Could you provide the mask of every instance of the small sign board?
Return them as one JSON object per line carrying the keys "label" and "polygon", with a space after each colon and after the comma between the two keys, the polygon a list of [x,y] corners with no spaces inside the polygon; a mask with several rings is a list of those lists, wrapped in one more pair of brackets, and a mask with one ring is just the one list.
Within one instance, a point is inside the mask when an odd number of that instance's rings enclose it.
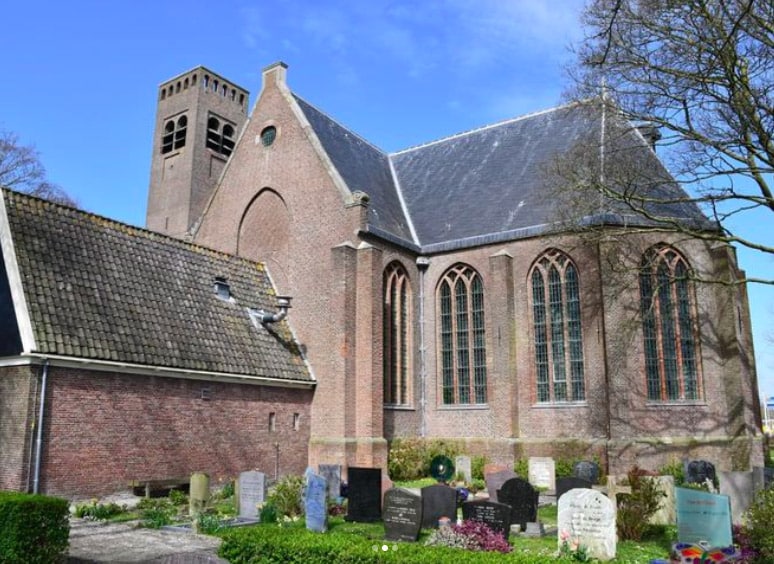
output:
{"label": "small sign board", "polygon": [[729,497],[725,495],[712,494],[704,491],[678,487],[675,491],[678,532],[678,541],[685,543],[704,543],[708,546],[722,547],[732,545],[731,522],[731,510]]}

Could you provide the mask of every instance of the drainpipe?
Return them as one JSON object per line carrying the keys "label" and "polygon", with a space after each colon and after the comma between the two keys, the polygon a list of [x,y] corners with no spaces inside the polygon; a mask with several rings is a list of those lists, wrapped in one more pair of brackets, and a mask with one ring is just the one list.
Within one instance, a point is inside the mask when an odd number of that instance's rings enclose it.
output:
{"label": "drainpipe", "polygon": [[420,359],[420,398],[419,402],[420,410],[420,422],[419,437],[425,437],[427,433],[426,390],[427,383],[426,362],[425,329],[425,306],[424,302],[425,294],[424,290],[425,284],[425,274],[430,262],[427,257],[417,257],[416,262],[419,272],[419,341]]}
{"label": "drainpipe", "polygon": [[42,371],[40,389],[40,402],[37,426],[36,441],[36,448],[33,484],[33,493],[39,493],[39,486],[43,443],[42,445],[46,396],[47,386],[47,380],[49,363],[47,359],[43,364]]}

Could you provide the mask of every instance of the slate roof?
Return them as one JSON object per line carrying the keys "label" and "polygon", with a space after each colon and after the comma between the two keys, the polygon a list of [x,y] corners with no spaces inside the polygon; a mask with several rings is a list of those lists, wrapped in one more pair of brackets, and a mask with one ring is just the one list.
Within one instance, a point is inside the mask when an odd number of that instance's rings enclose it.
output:
{"label": "slate roof", "polygon": [[[263,265],[97,216],[3,189],[2,193],[36,345],[34,352],[159,367],[311,383],[312,378],[285,321],[268,328],[253,325],[246,307],[276,311],[276,299]],[[215,277],[225,277],[230,285],[232,300],[219,299],[214,292]]]}
{"label": "slate roof", "polygon": [[[502,122],[387,155],[296,96],[297,101],[334,165],[351,190],[362,190],[372,198],[367,230],[421,252],[435,252],[539,235],[559,226],[560,218],[556,208],[556,191],[546,171],[559,155],[567,154],[582,143],[597,143],[602,125],[602,113],[600,104],[573,104]],[[652,194],[678,199],[686,195],[672,179],[646,143],[627,122],[626,132],[615,141],[635,148],[643,169],[653,170],[663,182],[648,187]],[[694,204],[674,203],[657,205],[654,214],[697,224],[710,229],[712,225]],[[617,224],[648,223],[622,206],[608,202],[591,221]]]}

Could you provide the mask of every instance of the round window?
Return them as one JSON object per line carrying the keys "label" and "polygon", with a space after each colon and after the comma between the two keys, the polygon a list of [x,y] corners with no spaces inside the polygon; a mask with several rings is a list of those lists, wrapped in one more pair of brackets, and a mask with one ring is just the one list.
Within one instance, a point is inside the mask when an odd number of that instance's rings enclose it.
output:
{"label": "round window", "polygon": [[273,144],[275,140],[276,136],[276,127],[272,126],[267,126],[261,131],[260,136],[263,146],[267,147]]}

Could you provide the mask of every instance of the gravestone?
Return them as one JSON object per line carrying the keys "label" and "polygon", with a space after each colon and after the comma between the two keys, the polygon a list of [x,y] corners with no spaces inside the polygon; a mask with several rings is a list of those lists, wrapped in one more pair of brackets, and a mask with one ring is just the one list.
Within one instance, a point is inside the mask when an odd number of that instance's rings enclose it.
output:
{"label": "gravestone", "polygon": [[561,497],[558,503],[558,545],[561,550],[563,541],[572,544],[577,543],[586,547],[589,555],[603,561],[615,558],[617,545],[616,520],[616,509],[613,501],[598,491],[584,488],[571,490]]}
{"label": "gravestone", "polygon": [[600,468],[594,461],[578,461],[573,466],[573,476],[579,478],[586,480],[594,484],[598,484],[600,473]]}
{"label": "gravestone", "polygon": [[498,501],[511,506],[511,524],[516,524],[520,525],[522,530],[525,530],[527,522],[534,522],[537,518],[537,511],[539,492],[529,482],[517,477],[507,480],[500,489],[497,494]]}
{"label": "gravestone", "polygon": [[316,532],[323,532],[327,531],[328,520],[327,501],[327,483],[324,477],[313,473],[308,473],[306,477],[306,483],[304,493],[304,503],[306,526],[308,530]]}
{"label": "gravestone", "polygon": [[503,467],[503,469],[485,474],[485,480],[490,500],[496,501],[500,501],[497,496],[497,492],[502,486],[506,482],[510,479],[518,477],[516,473],[509,469]]}
{"label": "gravestone", "polygon": [[556,497],[557,501],[565,493],[573,489],[592,489],[592,483],[586,479],[575,477],[563,477],[556,480]]}
{"label": "gravestone", "polygon": [[714,465],[708,461],[702,460],[684,461],[684,473],[686,483],[694,483],[703,484],[709,480],[713,487],[717,485],[717,479]]}
{"label": "gravestone", "polygon": [[320,464],[318,467],[318,471],[327,481],[328,499],[337,500],[341,497],[341,465],[335,464]]}
{"label": "gravestone", "polygon": [[621,494],[631,494],[632,490],[630,486],[621,484],[628,483],[628,477],[624,475],[622,476],[608,475],[607,480],[607,484],[604,486],[594,485],[593,489],[607,495],[611,500],[616,508],[618,504],[617,496]]}
{"label": "gravestone", "polygon": [[676,507],[678,531],[678,541],[686,543],[704,543],[708,546],[722,547],[732,545],[731,524],[731,510],[728,496],[708,493],[704,491],[677,487],[676,492]]}
{"label": "gravestone", "polygon": [[417,540],[422,526],[422,515],[423,505],[421,496],[402,488],[391,488],[384,494],[384,508],[383,517],[386,540],[400,540],[413,542]]}
{"label": "gravestone", "polygon": [[210,481],[209,474],[198,472],[192,474],[190,479],[189,496],[189,515],[194,516],[205,510],[210,497]]}
{"label": "gravestone", "polygon": [[501,503],[484,500],[477,500],[463,503],[462,508],[463,520],[467,521],[469,520],[483,522],[493,530],[500,533],[507,539],[509,535],[511,522],[510,520],[511,510],[511,506]]}
{"label": "gravestone", "polygon": [[457,475],[461,475],[463,480],[466,484],[470,484],[472,481],[472,470],[471,459],[469,456],[461,455],[455,458],[455,464]]}
{"label": "gravestone", "polygon": [[436,484],[421,488],[422,506],[422,528],[438,528],[440,518],[445,517],[450,518],[452,523],[456,522],[457,514],[457,493],[455,489],[443,484]]}
{"label": "gravestone", "polygon": [[645,477],[649,479],[656,481],[660,490],[664,495],[661,499],[659,508],[649,521],[651,524],[662,525],[673,525],[676,523],[675,492],[674,476],[667,475],[652,477]]}
{"label": "gravestone", "polygon": [[551,457],[530,457],[528,461],[528,475],[529,481],[535,488],[542,488],[551,491],[556,490],[555,462]]}
{"label": "gravestone", "polygon": [[258,506],[264,503],[266,494],[266,481],[264,473],[256,471],[247,471],[239,474],[237,485],[237,495],[238,515],[240,518],[253,519],[257,519],[259,516]]}
{"label": "gravestone", "polygon": [[754,497],[753,471],[726,472],[718,471],[719,489],[719,493],[729,496],[731,507],[732,521],[735,523],[741,523],[743,515],[751,505]]}
{"label": "gravestone", "polygon": [[380,468],[348,467],[348,493],[347,514],[344,520],[359,522],[373,522],[381,520],[381,488],[382,480]]}

